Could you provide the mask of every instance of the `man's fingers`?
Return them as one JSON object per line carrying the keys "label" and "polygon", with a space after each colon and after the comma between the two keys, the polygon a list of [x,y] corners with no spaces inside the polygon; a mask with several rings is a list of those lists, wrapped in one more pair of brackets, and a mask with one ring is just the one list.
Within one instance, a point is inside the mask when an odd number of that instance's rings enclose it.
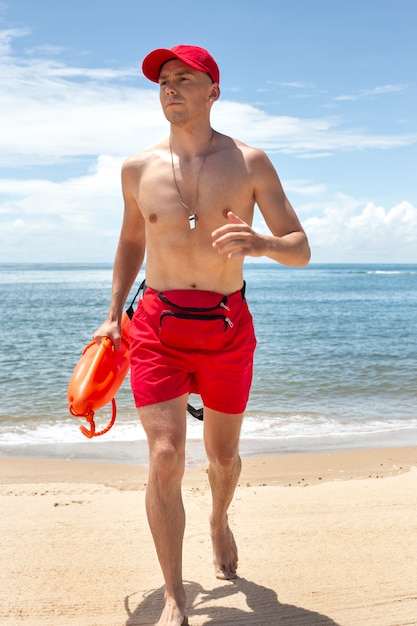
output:
{"label": "man's fingers", "polygon": [[236,215],[231,211],[230,210],[227,214],[227,218],[233,223],[238,224],[245,224],[245,223],[241,218]]}

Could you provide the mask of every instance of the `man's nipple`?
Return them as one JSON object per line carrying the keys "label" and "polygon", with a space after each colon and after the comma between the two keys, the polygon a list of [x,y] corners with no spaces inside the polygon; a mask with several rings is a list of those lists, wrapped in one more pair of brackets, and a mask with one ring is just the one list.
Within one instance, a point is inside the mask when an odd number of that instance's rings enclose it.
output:
{"label": "man's nipple", "polygon": [[158,218],[156,214],[155,213],[151,213],[149,216],[149,219],[150,223],[154,223],[156,222]]}

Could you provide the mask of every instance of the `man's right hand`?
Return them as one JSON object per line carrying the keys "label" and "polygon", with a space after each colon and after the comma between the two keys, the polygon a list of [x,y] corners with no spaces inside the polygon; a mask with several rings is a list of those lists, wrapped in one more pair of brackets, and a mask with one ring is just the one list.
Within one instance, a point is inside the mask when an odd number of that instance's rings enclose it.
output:
{"label": "man's right hand", "polygon": [[93,339],[96,343],[100,343],[103,337],[108,337],[112,341],[114,346],[116,350],[120,350],[121,336],[121,326],[120,322],[107,320],[93,333]]}

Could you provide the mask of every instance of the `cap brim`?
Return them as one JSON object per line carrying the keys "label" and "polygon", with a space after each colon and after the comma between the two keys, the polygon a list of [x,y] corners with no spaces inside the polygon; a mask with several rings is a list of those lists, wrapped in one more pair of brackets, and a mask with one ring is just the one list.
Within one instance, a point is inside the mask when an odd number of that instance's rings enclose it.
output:
{"label": "cap brim", "polygon": [[174,59],[179,59],[179,57],[169,49],[156,49],[148,54],[144,59],[142,65],[142,70],[145,77],[152,81],[157,83],[159,80],[160,70],[162,65],[169,60]]}

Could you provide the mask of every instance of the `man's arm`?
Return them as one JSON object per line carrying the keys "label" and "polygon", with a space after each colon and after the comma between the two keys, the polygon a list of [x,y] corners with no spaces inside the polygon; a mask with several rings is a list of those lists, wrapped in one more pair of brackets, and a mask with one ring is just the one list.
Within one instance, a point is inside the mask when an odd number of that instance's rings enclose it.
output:
{"label": "man's arm", "polygon": [[307,237],[295,212],[285,194],[278,176],[266,154],[258,150],[254,150],[248,162],[249,170],[254,181],[254,199],[260,210],[272,235],[265,235],[258,233],[249,225],[233,213],[228,213],[229,223],[213,232],[213,245],[220,254],[225,254],[230,258],[240,256],[252,256],[256,257],[265,256],[287,266],[306,266],[310,259],[310,250]]}
{"label": "man's arm", "polygon": [[126,299],[141,267],[145,256],[145,227],[143,217],[136,202],[136,194],[138,186],[138,168],[127,160],[122,169],[122,187],[124,202],[124,215],[113,267],[112,294],[107,319],[96,331],[93,336],[96,341],[100,341],[103,336],[111,337],[116,349],[120,347],[121,328],[120,324]]}

